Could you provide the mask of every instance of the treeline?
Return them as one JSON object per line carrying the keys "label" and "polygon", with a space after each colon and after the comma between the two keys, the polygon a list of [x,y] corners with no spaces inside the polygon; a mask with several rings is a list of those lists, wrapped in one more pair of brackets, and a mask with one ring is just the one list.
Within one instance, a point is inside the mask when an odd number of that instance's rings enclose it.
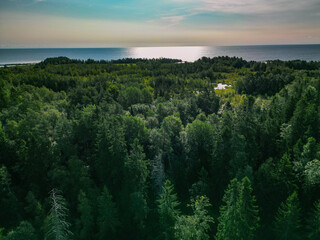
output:
{"label": "treeline", "polygon": [[52,58],[48,58],[41,62],[35,65],[37,67],[44,68],[48,65],[53,64],[55,65],[60,64],[101,64],[114,63],[125,64],[134,63],[132,64],[141,63],[145,63],[149,62],[150,63],[154,62],[163,63],[175,63],[182,62],[181,60],[177,59],[159,58],[161,59],[153,59],[139,58],[141,59],[126,58],[115,60],[97,60],[89,59],[85,60],[71,59],[64,57],[60,57]]}
{"label": "treeline", "polygon": [[[218,240],[283,239],[320,239],[320,108],[320,62],[291,61],[249,62],[238,58],[218,57],[200,59],[192,63],[180,63],[176,60],[163,59],[157,60],[126,59],[117,61],[82,61],[65,58],[54,58],[35,65],[1,68],[0,74],[0,239],[9,240],[34,239],[136,239],[199,240],[214,239]],[[241,100],[231,102],[229,98],[216,95],[214,88],[218,82],[230,81],[229,76],[233,77],[234,96]]]}

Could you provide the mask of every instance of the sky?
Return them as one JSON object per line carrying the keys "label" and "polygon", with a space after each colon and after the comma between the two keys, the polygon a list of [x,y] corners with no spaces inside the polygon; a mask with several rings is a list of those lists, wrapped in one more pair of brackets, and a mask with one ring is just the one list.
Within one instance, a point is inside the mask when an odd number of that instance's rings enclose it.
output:
{"label": "sky", "polygon": [[320,44],[320,0],[0,0],[0,48],[26,48],[49,47],[123,47],[146,46],[219,46],[242,45],[287,44]]}

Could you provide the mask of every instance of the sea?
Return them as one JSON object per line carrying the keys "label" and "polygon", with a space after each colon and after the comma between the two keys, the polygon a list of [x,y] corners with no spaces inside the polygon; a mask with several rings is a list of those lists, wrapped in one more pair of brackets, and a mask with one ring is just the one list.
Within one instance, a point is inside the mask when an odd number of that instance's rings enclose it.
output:
{"label": "sea", "polygon": [[233,57],[240,57],[246,60],[250,61],[285,60],[293,60],[320,61],[320,44],[313,44],[311,45],[265,45],[243,46],[221,46],[215,47],[203,46],[181,47],[141,47],[119,48],[42,48],[0,49],[0,65],[13,64],[36,63],[45,60],[46,58],[64,56],[73,59],[77,59],[84,60],[88,59],[101,60],[114,60],[126,58],[167,58],[180,59],[183,61],[192,62],[204,56],[207,57],[228,56]]}

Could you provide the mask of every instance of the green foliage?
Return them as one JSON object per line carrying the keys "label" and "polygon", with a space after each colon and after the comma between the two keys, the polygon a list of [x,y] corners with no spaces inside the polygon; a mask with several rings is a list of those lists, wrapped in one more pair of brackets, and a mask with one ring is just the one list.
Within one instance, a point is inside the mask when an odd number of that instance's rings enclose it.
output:
{"label": "green foliage", "polygon": [[209,214],[207,208],[211,206],[209,199],[205,196],[199,196],[191,201],[190,207],[191,206],[193,211],[193,215],[185,215],[179,216],[175,225],[175,235],[176,239],[181,240],[209,240],[211,236],[207,235],[210,230],[210,225],[214,222],[212,217]]}
{"label": "green foliage", "polygon": [[320,161],[315,159],[316,160],[311,161],[306,164],[304,172],[305,178],[305,182],[307,185],[308,186],[312,186],[319,185],[320,183]]}
{"label": "green foliage", "polygon": [[83,191],[80,191],[78,198],[78,211],[80,214],[80,218],[77,223],[77,227],[79,230],[79,239],[82,240],[88,240],[93,239],[93,235],[95,224],[94,213],[94,209],[92,205],[92,204]]}
{"label": "green foliage", "polygon": [[230,240],[234,239],[245,240],[247,239],[250,240],[254,239],[256,230],[259,226],[259,220],[258,209],[254,195],[252,193],[252,189],[250,180],[246,176],[241,182],[234,178],[230,183],[227,189],[223,198],[224,205],[221,207],[218,227],[216,238],[218,240]]}
{"label": "green foliage", "polygon": [[192,185],[190,189],[189,188],[190,195],[194,197],[208,194],[209,192],[209,184],[208,173],[203,167],[200,171],[199,176],[199,180],[193,184]]}
{"label": "green foliage", "polygon": [[46,235],[45,239],[65,240],[70,239],[71,234],[73,233],[69,230],[71,225],[67,220],[69,212],[68,207],[67,209],[65,200],[58,190],[54,189],[52,189],[50,193],[50,199],[51,207],[47,220],[47,224],[46,229],[47,227]]}
{"label": "green foliage", "polygon": [[246,76],[238,81],[237,80],[236,88],[239,93],[244,93],[256,95],[259,94],[265,95],[264,94],[272,95],[279,91],[287,84],[293,81],[294,77],[291,72],[287,70],[280,73],[265,72],[261,73],[262,72],[250,74]]}
{"label": "green foliage", "polygon": [[112,197],[109,191],[105,186],[100,196],[98,197],[97,202],[97,206],[98,216],[97,220],[98,230],[97,237],[102,240],[105,239],[113,239],[114,235],[115,234],[120,223],[119,222],[118,215],[118,211],[115,204],[112,199]]}
{"label": "green foliage", "polygon": [[280,208],[279,206],[278,212],[275,219],[274,226],[275,238],[278,239],[285,240],[289,240],[302,239],[301,236],[301,224],[300,215],[301,213],[299,201],[298,196],[296,191],[289,196],[285,202],[281,203]]}
{"label": "green foliage", "polygon": [[126,159],[127,153],[126,145],[125,141],[124,130],[119,117],[113,117],[110,119],[106,119],[102,124],[99,129],[100,132],[97,138],[97,158],[95,166],[100,181],[104,184],[108,184],[109,188],[113,190],[118,188],[121,183],[123,175],[124,167],[124,159]]}
{"label": "green foliage", "polygon": [[[281,202],[285,201],[289,194],[297,189],[296,180],[296,176],[294,172],[292,163],[290,158],[288,154],[284,154],[280,159],[269,159],[264,163],[260,167],[257,173],[257,196],[259,205],[262,209],[261,214],[265,219],[272,220]],[[271,201],[274,204],[270,204]]]}
{"label": "green foliage", "polygon": [[144,103],[149,104],[152,102],[152,97],[151,93],[147,89],[143,89],[142,92],[139,88],[135,87],[129,87],[120,92],[119,98],[119,102],[121,103],[124,108],[127,108],[134,104],[140,103]]}
{"label": "green foliage", "polygon": [[2,217],[0,222],[1,226],[6,227],[12,227],[14,222],[17,221],[19,216],[17,212],[16,213],[17,209],[18,202],[16,197],[13,191],[12,190],[12,183],[11,176],[8,171],[8,169],[4,166],[3,165],[0,169],[0,197],[1,195],[0,202],[0,212],[2,213]]}
{"label": "green foliage", "polygon": [[[17,233],[24,232],[26,240],[29,236],[39,239],[54,237],[92,240],[101,239],[207,239],[215,236],[219,239],[275,239],[275,234],[282,239],[299,236],[318,239],[318,207],[312,206],[320,197],[319,167],[320,109],[320,62],[288,61],[248,62],[242,59],[226,57],[202,58],[194,62],[183,62],[172,59],[125,59],[113,61],[76,60],[60,57],[48,59],[38,64],[0,68],[0,216],[1,238],[23,238]],[[48,199],[47,194],[54,187],[61,189],[65,196],[55,193],[56,204],[52,203],[53,195]],[[295,190],[299,195],[302,210],[300,214],[296,197],[287,198]],[[226,83],[232,86],[222,90],[215,90],[217,83]],[[44,212],[54,205],[63,207],[58,209],[52,208],[48,217]],[[191,197],[193,212],[187,208],[187,202]],[[213,226],[212,219],[219,215],[219,222]],[[210,202],[215,204],[213,208],[208,209]]]}
{"label": "green foliage", "polygon": [[313,240],[320,239],[320,201],[318,201],[314,203],[314,209],[312,209],[311,213],[308,220],[308,231],[309,231],[308,235],[308,239]]}
{"label": "green foliage", "polygon": [[166,180],[163,185],[162,188],[162,193],[160,194],[160,198],[157,200],[158,204],[158,208],[160,227],[163,235],[163,239],[168,240],[174,239],[174,227],[180,212],[178,208],[180,204],[176,193],[174,193],[174,187],[172,183],[168,180]]}
{"label": "green foliage", "polygon": [[[20,239],[27,240],[36,240],[38,239],[35,233],[35,229],[33,227],[30,223],[26,221],[22,221],[17,228],[11,231],[5,236],[2,238],[0,239],[5,240],[22,240]],[[57,239],[59,239],[58,237]]]}
{"label": "green foliage", "polygon": [[144,188],[145,184],[146,181],[149,174],[148,165],[148,161],[145,160],[145,155],[142,147],[139,143],[138,139],[135,139],[133,144],[131,146],[132,149],[124,165],[128,173],[127,174],[128,179],[130,179],[133,188],[134,188],[138,190],[142,190]]}
{"label": "green foliage", "polygon": [[214,140],[215,132],[213,126],[206,121],[202,121],[198,119],[187,125],[186,130],[186,148],[188,159],[187,172],[188,170],[188,182],[194,182],[197,177],[197,174],[200,170],[202,166],[206,169],[208,169],[210,165],[211,155],[212,157],[212,151],[214,147]]}
{"label": "green foliage", "polygon": [[148,212],[147,198],[146,189],[146,182],[149,175],[149,162],[144,158],[146,157],[143,151],[143,147],[139,144],[139,140],[136,138],[131,146],[131,150],[124,164],[125,172],[125,176],[126,182],[124,183],[123,194],[123,203],[128,210],[124,215],[125,221],[129,221],[127,222],[134,227],[134,231],[142,232],[145,227],[145,222]]}
{"label": "green foliage", "polygon": [[29,191],[25,199],[26,202],[25,205],[24,209],[26,213],[30,220],[30,222],[34,227],[36,229],[40,229],[43,224],[43,222],[45,218],[45,213],[42,205],[40,202],[33,193]]}

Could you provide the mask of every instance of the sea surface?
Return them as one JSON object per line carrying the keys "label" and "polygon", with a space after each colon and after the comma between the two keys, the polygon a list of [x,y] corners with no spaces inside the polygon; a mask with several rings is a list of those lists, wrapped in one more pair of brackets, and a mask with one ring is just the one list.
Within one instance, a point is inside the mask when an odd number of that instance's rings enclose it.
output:
{"label": "sea surface", "polygon": [[279,59],[282,60],[293,60],[297,59],[311,61],[320,61],[320,44],[314,44],[312,45],[269,45],[247,46],[203,47],[143,47],[121,48],[56,48],[8,49],[0,49],[0,65],[10,64],[33,63],[39,62],[49,57],[65,56],[69,58],[85,60],[90,58],[96,60],[113,60],[125,58],[172,58],[192,62],[204,56],[208,57],[225,56],[231,56],[241,57],[246,60],[262,61]]}

